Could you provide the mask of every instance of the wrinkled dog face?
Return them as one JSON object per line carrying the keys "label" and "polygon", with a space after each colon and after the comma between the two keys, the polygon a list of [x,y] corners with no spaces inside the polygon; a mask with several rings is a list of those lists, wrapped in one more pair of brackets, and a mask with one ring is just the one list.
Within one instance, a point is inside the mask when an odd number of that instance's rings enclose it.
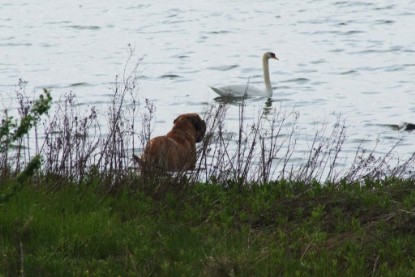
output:
{"label": "wrinkled dog face", "polygon": [[194,113],[190,113],[188,114],[184,114],[179,116],[175,119],[173,123],[176,124],[174,125],[179,124],[184,121],[190,122],[192,124],[196,131],[196,142],[201,142],[206,132],[206,124],[204,120],[200,118],[199,114]]}

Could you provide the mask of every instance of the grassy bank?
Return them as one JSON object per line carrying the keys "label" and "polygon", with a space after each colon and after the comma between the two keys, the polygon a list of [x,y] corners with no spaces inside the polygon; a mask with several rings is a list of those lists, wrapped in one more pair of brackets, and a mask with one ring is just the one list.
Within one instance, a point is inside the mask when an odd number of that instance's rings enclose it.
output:
{"label": "grassy bank", "polygon": [[106,110],[80,105],[72,92],[54,100],[48,89],[32,99],[25,94],[26,82],[20,81],[16,91],[17,111],[2,110],[0,120],[0,276],[234,276],[412,276],[415,270],[415,195],[414,191],[415,152],[401,158],[396,156],[395,149],[401,141],[385,153],[359,148],[349,166],[344,166],[343,151],[347,128],[340,116],[333,126],[323,125],[310,140],[309,151],[302,160],[296,157],[297,149],[299,114],[293,111],[264,110],[252,119],[246,114],[244,101],[239,103],[238,130],[226,128],[227,104],[208,106],[202,114],[207,125],[206,137],[197,147],[197,163],[194,171],[161,174],[155,178],[142,176],[131,158],[132,154],[139,154],[152,135],[156,109],[150,100],[140,99],[137,93],[137,63],[130,74],[116,79],[112,96]]}
{"label": "grassy bank", "polygon": [[[92,187],[84,191],[75,186],[67,186],[53,191],[25,186],[0,206],[0,273],[6,276],[138,276],[154,275],[175,276],[231,276],[409,276],[415,273],[415,196],[413,181],[389,180],[382,183],[368,183],[364,186],[352,184],[322,186],[280,181],[259,186],[255,185],[241,187],[230,184],[198,184],[181,191],[173,190],[157,196],[143,192],[138,187],[120,190],[106,195]],[[4,189],[11,185],[3,182],[0,188]]]}

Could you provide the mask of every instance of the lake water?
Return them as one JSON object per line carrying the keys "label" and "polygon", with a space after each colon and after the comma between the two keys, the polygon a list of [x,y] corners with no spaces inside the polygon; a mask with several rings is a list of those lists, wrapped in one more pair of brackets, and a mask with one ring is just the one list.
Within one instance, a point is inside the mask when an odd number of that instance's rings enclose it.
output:
{"label": "lake water", "polygon": [[[267,51],[275,52],[280,61],[270,61],[271,80],[274,90],[272,106],[280,110],[296,110],[300,115],[299,122],[300,134],[298,144],[299,149],[308,150],[319,122],[334,122],[339,113],[345,119],[347,136],[343,149],[345,153],[354,153],[360,144],[370,149],[377,145],[377,152],[384,153],[403,137],[401,145],[395,150],[399,156],[413,153],[415,148],[414,133],[393,130],[389,125],[415,122],[415,1],[215,1],[93,1],[14,1],[2,0],[0,6],[0,92],[4,106],[9,106],[8,96],[13,94],[19,77],[29,82],[29,90],[39,91],[44,87],[51,88],[53,97],[70,91],[74,92],[81,103],[98,106],[108,103],[115,75],[121,74],[129,54],[128,44],[135,49],[135,58],[144,57],[139,69],[141,75],[139,94],[141,99],[151,99],[157,108],[154,135],[167,133],[177,115],[188,111],[203,112],[207,103],[216,103],[216,95],[207,85],[243,84],[250,83],[259,87],[263,84],[261,62],[261,55]],[[265,106],[265,99],[250,99],[246,102],[247,115],[256,114]],[[230,105],[226,126],[231,130],[237,129],[238,104]]]}

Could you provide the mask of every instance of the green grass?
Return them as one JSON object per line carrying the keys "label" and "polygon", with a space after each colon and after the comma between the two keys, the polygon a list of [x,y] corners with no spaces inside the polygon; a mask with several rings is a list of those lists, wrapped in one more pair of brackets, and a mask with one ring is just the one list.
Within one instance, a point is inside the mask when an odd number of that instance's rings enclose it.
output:
{"label": "green grass", "polygon": [[[75,186],[66,186],[55,191],[40,189],[27,185],[0,206],[0,276],[144,276],[148,275],[167,276],[369,276],[410,276],[415,274],[415,193],[413,181],[389,180],[384,182],[364,185],[350,184],[322,186],[318,184],[307,186],[301,183],[290,183],[282,181],[261,186],[253,185],[242,188],[215,184],[200,184],[179,193],[168,192],[156,198],[137,189],[126,188],[104,196],[95,189],[81,190]],[[0,192],[8,185],[3,183]]]}

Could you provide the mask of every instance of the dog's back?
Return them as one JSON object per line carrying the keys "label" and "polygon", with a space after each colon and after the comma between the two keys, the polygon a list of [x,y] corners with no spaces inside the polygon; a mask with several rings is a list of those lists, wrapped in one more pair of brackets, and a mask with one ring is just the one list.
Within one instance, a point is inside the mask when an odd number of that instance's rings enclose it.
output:
{"label": "dog's back", "polygon": [[152,139],[148,144],[145,149],[141,159],[141,165],[144,171],[176,171],[193,169],[195,161],[195,146],[190,144],[185,146],[185,152],[182,145],[172,138],[168,136],[160,136]]}

